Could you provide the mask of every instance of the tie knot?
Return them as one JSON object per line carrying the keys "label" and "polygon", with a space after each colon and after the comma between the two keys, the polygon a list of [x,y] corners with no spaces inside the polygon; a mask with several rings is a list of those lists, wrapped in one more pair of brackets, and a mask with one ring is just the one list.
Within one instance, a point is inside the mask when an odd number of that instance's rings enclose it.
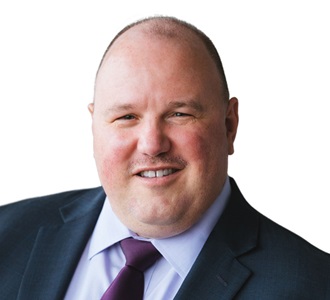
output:
{"label": "tie knot", "polygon": [[126,265],[134,268],[142,272],[143,272],[156,262],[156,261],[161,255],[155,247],[150,242],[138,240],[131,238],[121,240],[120,244],[126,258]]}

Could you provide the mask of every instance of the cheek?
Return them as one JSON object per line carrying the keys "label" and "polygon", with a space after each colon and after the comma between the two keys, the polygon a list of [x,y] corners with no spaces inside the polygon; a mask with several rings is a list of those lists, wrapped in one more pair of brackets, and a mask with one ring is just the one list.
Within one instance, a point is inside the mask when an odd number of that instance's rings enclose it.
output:
{"label": "cheek", "polygon": [[118,170],[119,165],[122,170],[128,163],[131,155],[134,150],[133,141],[128,137],[122,134],[120,135],[112,132],[102,133],[99,129],[98,134],[94,134],[94,140],[93,144],[94,150],[94,155],[98,170],[100,175],[107,177],[112,176],[112,171]]}
{"label": "cheek", "polygon": [[204,169],[213,166],[218,165],[219,161],[227,156],[227,152],[226,149],[227,145],[225,132],[221,130],[221,126],[213,126],[212,128],[206,127],[199,130],[195,130],[191,132],[183,131],[181,135],[177,134],[176,144],[179,145],[182,154],[185,159],[192,164],[197,164],[200,169]]}
{"label": "cheek", "polygon": [[114,158],[118,155],[122,154],[123,155],[126,151],[132,147],[132,140],[131,136],[124,133],[119,133],[114,130],[110,130],[106,127],[104,128],[94,128],[93,133],[93,137],[94,153],[99,156],[109,156]]}

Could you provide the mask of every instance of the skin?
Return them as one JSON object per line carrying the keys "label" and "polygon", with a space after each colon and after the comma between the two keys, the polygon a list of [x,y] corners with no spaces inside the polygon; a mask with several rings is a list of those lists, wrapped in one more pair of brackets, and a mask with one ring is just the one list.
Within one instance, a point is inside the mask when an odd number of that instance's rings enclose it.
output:
{"label": "skin", "polygon": [[[94,142],[94,155],[100,180],[110,201],[112,208],[124,225],[141,236],[152,238],[164,238],[176,235],[190,228],[212,204],[221,191],[227,175],[228,154],[232,154],[234,150],[233,146],[238,124],[238,101],[234,97],[227,102],[222,99],[221,82],[214,63],[199,39],[192,34],[187,34],[187,38],[182,40],[146,34],[139,25],[130,29],[118,38],[107,54],[99,71],[96,82],[94,103],[89,105],[89,110],[92,116],[92,126]],[[149,178],[141,176],[142,171],[171,170],[173,173],[166,176]]]}

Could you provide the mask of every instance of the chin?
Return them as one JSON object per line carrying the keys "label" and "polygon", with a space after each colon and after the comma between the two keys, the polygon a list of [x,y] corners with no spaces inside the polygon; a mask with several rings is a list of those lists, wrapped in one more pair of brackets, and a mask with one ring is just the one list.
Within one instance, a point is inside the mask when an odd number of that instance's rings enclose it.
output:
{"label": "chin", "polygon": [[165,214],[150,213],[146,212],[134,213],[134,219],[139,221],[137,222],[144,224],[145,224],[149,226],[170,226],[173,224],[177,223],[178,219],[180,219],[180,217],[173,216],[169,217],[169,214],[163,213]]}

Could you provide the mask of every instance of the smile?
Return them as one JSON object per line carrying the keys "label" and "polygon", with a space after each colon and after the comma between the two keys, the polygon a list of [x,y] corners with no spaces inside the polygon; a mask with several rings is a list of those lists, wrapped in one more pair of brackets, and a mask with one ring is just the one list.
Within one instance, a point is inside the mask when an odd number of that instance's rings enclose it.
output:
{"label": "smile", "polygon": [[141,177],[152,178],[156,178],[167,176],[177,171],[174,169],[164,169],[162,170],[155,170],[157,171],[149,170],[140,172],[139,174]]}

